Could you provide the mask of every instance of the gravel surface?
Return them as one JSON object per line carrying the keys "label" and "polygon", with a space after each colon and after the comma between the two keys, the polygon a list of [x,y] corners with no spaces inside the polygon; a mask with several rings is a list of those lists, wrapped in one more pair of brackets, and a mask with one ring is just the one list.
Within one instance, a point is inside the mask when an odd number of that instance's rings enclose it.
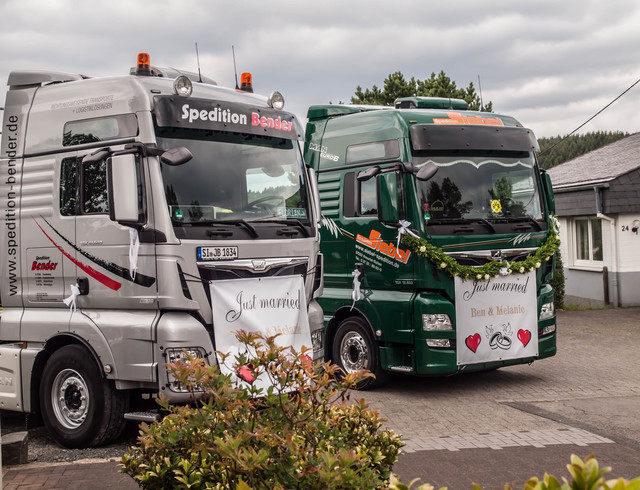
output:
{"label": "gravel surface", "polygon": [[122,455],[126,452],[128,447],[135,444],[138,433],[138,425],[133,422],[128,422],[123,434],[113,443],[99,448],[77,449],[67,449],[60,446],[49,436],[45,427],[41,423],[33,421],[33,417],[20,413],[5,411],[0,411],[0,425],[2,434],[28,430],[28,462],[33,463],[45,463],[68,462],[83,460],[119,461]]}

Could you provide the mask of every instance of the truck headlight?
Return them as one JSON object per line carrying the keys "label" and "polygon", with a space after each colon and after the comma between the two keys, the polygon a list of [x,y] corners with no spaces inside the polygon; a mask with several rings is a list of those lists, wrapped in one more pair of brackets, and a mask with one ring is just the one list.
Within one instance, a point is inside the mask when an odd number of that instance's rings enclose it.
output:
{"label": "truck headlight", "polygon": [[542,305],[539,318],[541,320],[543,320],[551,318],[555,315],[555,307],[553,302],[549,302]]}
{"label": "truck headlight", "polygon": [[164,351],[167,363],[173,363],[177,361],[186,361],[190,358],[200,358],[205,359],[205,353],[203,349],[198,347],[189,347],[187,348],[169,348]]}
{"label": "truck headlight", "polygon": [[427,346],[431,348],[444,348],[448,349],[452,348],[452,344],[450,339],[426,339]]}
{"label": "truck headlight", "polygon": [[284,107],[284,99],[283,95],[279,92],[275,91],[270,94],[270,95],[267,102],[269,106],[277,110],[282,110]]}
{"label": "truck headlight", "polygon": [[192,94],[192,82],[188,77],[184,75],[179,75],[174,81],[173,85],[174,93],[179,96],[188,97]]}
{"label": "truck headlight", "polygon": [[[179,361],[186,361],[190,359],[203,358],[208,365],[209,363],[204,349],[197,347],[189,347],[187,348],[169,348],[164,351],[164,355],[166,360],[166,364],[173,363]],[[167,381],[167,386],[169,390],[175,393],[188,393],[189,389],[174,378],[170,370],[166,367]],[[199,385],[193,385],[192,391],[203,391]]]}
{"label": "truck headlight", "polygon": [[453,330],[453,326],[449,315],[443,314],[422,314],[423,330],[427,331],[440,330]]}
{"label": "truck headlight", "polygon": [[556,324],[554,323],[555,324],[543,327],[541,334],[541,336],[549,335],[550,334],[556,331]]}
{"label": "truck headlight", "polygon": [[316,330],[311,332],[311,336],[312,346],[314,351],[319,351],[323,346],[323,329],[318,329]]}

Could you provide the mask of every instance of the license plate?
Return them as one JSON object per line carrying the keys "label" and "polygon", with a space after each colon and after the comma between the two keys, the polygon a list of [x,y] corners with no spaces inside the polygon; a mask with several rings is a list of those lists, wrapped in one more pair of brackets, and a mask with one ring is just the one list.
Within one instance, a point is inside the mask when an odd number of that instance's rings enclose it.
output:
{"label": "license plate", "polygon": [[228,260],[237,259],[238,255],[238,247],[226,247],[216,246],[214,247],[197,247],[197,260],[205,261]]}

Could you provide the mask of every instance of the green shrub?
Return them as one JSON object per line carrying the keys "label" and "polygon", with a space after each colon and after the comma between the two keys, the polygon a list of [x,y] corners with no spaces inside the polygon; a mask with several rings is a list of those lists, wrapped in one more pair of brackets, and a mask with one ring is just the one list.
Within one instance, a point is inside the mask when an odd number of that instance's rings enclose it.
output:
{"label": "green shrub", "polygon": [[550,283],[554,290],[555,300],[554,302],[556,310],[565,308],[565,278],[563,262],[560,249],[558,249],[555,254],[555,268],[553,277]]}
{"label": "green shrub", "polygon": [[[598,462],[592,454],[583,461],[575,455],[571,455],[571,464],[566,466],[572,476],[571,482],[564,478],[562,485],[556,477],[546,474],[541,481],[536,476],[528,480],[525,485],[524,490],[640,490],[640,477],[628,482],[622,478],[606,481],[603,476],[610,471],[610,467],[599,468]],[[412,481],[408,486],[399,482],[393,474],[388,490],[434,490],[433,485],[425,484],[415,487],[417,479]],[[480,486],[473,484],[473,490],[482,490]],[[506,485],[504,490],[512,490],[512,486]],[[446,490],[445,486],[439,490]]]}
{"label": "green shrub", "polygon": [[363,400],[348,404],[350,389],[371,373],[349,374],[343,377],[337,376],[337,367],[328,363],[312,363],[307,355],[277,346],[274,339],[241,332],[237,339],[248,348],[246,352],[235,359],[234,368],[248,370],[258,378],[268,376],[273,385],[263,392],[253,384],[249,387],[239,386],[217,368],[206,365],[202,359],[191,359],[169,365],[173,376],[192,392],[199,390],[204,393],[200,400],[185,406],[171,406],[165,399],[159,402],[168,413],[161,421],[149,425],[142,423],[138,442],[122,458],[123,472],[133,477],[143,488],[154,489],[183,488],[287,488],[381,488],[388,485],[392,468],[403,442],[394,432],[382,429],[382,419],[377,411],[370,410]]}
{"label": "green shrub", "polygon": [[599,468],[598,462],[593,455],[587,456],[583,462],[577,455],[571,455],[571,464],[566,466],[572,476],[572,482],[563,477],[563,485],[553,476],[546,474],[541,482],[535,477],[530,479],[525,486],[525,490],[640,490],[640,477],[628,482],[621,478],[614,480],[605,481],[604,475],[610,471],[610,467]]}

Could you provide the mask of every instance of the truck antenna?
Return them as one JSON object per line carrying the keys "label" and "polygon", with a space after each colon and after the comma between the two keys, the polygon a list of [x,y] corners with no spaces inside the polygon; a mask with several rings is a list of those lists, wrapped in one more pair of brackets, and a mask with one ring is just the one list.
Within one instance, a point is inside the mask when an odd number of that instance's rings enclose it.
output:
{"label": "truck antenna", "polygon": [[236,61],[235,54],[234,46],[232,44],[232,53],[234,66],[235,82],[235,89],[238,90],[239,90],[237,75]]}
{"label": "truck antenna", "polygon": [[478,73],[478,85],[480,97],[480,103],[481,103],[480,107],[480,111],[483,112],[484,112],[484,107],[482,93],[481,85],[480,80],[480,76]]}
{"label": "truck antenna", "polygon": [[196,41],[195,46],[196,50],[196,54],[198,70],[199,82],[202,83],[202,79],[200,65],[199,58],[198,45]]}

